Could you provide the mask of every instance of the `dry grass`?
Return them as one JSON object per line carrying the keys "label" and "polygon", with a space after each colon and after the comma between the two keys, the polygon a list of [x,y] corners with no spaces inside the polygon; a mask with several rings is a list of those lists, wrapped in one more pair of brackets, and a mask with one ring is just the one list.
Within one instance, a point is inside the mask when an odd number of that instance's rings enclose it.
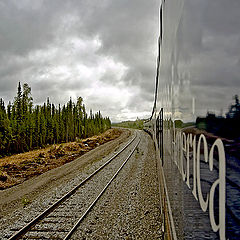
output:
{"label": "dry grass", "polygon": [[53,145],[45,148],[32,151],[24,153],[14,155],[0,159],[0,190],[5,189],[18,184],[30,178],[43,173],[49,170],[60,166],[77,158],[78,157],[100,145],[112,140],[120,136],[122,131],[118,129],[109,129],[104,133],[100,135],[85,139],[79,141]]}

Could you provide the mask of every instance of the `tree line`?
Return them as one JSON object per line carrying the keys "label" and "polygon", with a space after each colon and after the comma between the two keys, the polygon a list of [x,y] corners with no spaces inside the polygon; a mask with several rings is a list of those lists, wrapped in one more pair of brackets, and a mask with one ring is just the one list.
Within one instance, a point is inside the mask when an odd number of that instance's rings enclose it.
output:
{"label": "tree line", "polygon": [[26,82],[22,87],[20,82],[19,82],[16,96],[12,104],[10,101],[6,107],[2,98],[0,98],[0,156],[11,155],[9,154],[24,152],[29,150],[46,146],[48,144],[52,144],[73,141],[77,139],[89,137],[103,132],[111,127],[111,122],[108,117],[103,118],[100,111],[94,114],[91,109],[89,114],[86,113],[86,109],[82,98],[78,97],[76,102],[73,102],[71,98],[65,105],[61,106],[60,104],[57,106],[50,102],[49,97],[43,105],[33,105],[33,99],[31,93],[31,89]]}
{"label": "tree line", "polygon": [[112,125],[116,127],[131,128],[135,129],[139,129],[141,130],[143,129],[143,125],[144,121],[145,120],[137,118],[135,121],[125,121],[118,123],[113,123]]}

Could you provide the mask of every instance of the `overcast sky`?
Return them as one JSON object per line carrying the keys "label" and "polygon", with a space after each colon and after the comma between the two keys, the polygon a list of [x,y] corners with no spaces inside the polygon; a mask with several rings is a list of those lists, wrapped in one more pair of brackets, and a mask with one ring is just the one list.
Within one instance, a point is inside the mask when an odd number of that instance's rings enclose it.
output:
{"label": "overcast sky", "polygon": [[158,30],[158,11],[159,0],[101,0],[50,0],[0,0],[0,96],[7,102],[13,99],[16,94],[18,81],[29,84],[32,89],[32,93],[35,104],[42,104],[49,95],[51,102],[64,104],[71,97],[75,100],[77,96],[82,96],[88,109],[101,110],[104,115],[108,115],[114,121],[133,119],[137,117],[149,117],[153,106]]}

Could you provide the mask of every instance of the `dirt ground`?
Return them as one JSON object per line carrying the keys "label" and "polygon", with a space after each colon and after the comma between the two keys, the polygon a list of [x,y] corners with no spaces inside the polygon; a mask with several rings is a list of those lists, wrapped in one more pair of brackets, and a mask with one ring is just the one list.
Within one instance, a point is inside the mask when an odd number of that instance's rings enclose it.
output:
{"label": "dirt ground", "polygon": [[[80,171],[89,166],[95,162],[103,158],[117,150],[123,144],[127,141],[129,137],[133,134],[132,131],[125,129],[121,130],[113,129],[114,132],[120,134],[120,136],[111,141],[105,142],[107,143],[101,145],[79,157],[75,157],[76,159],[65,164],[45,172],[45,173],[31,177],[27,180],[21,183],[14,186],[0,191],[0,225],[8,225],[15,220],[18,216],[13,217],[11,214],[13,212],[17,209],[22,209],[25,205],[25,199],[29,202],[33,202],[34,200],[47,193],[53,189],[65,184],[78,175]],[[90,138],[82,141],[86,144],[90,142]],[[6,218],[7,222],[3,221],[7,216],[11,216],[10,218]],[[46,152],[51,149],[47,147]],[[38,154],[44,150],[42,149]],[[17,160],[12,159],[13,162]],[[104,133],[108,135],[108,132]],[[47,157],[45,157],[46,162]]]}
{"label": "dirt ground", "polygon": [[117,129],[110,129],[100,135],[81,140],[77,142],[73,142],[53,145],[43,149],[40,149],[7,157],[0,159],[0,190],[6,189],[19,184],[35,176],[43,174],[45,172],[63,165],[64,164],[70,162],[88,152],[96,147],[114,139],[120,136],[123,130]]}

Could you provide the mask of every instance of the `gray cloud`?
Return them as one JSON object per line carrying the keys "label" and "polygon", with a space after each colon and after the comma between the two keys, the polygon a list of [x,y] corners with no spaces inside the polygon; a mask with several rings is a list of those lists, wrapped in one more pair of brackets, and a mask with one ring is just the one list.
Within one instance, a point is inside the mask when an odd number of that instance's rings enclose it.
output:
{"label": "gray cloud", "polygon": [[[113,1],[107,0],[101,1],[101,5],[98,0],[72,0],[68,1],[58,0],[49,1],[45,0],[34,1],[26,0],[19,1],[15,0],[0,0],[0,59],[1,63],[0,70],[0,94],[6,101],[11,100],[16,93],[17,81],[26,82],[31,86],[35,103],[42,103],[48,96],[56,103],[63,103],[71,96],[82,96],[88,107],[95,110],[103,109],[104,113],[116,120],[126,117],[122,112],[134,111],[130,118],[138,116],[143,112],[149,111],[150,115],[153,98],[156,52],[158,28],[158,1],[132,0]],[[134,105],[137,99],[141,101],[146,101],[146,104]]]}

